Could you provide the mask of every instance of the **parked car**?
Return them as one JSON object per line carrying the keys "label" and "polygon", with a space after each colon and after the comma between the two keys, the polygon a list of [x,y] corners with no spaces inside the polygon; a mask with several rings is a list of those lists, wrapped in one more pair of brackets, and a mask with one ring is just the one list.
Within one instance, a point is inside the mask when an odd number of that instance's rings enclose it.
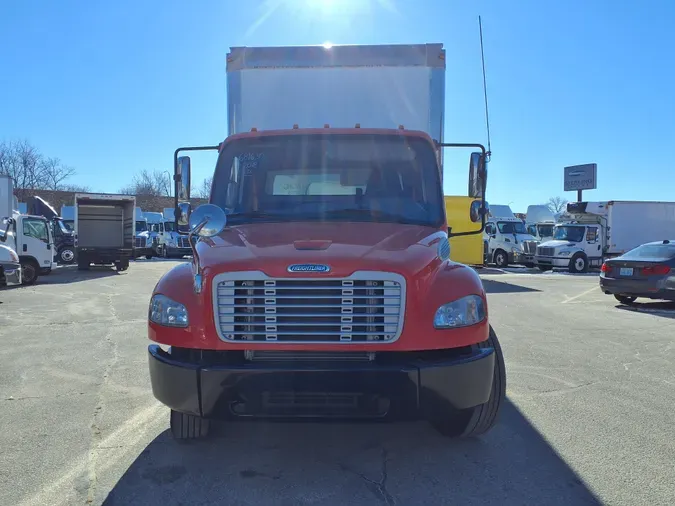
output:
{"label": "parked car", "polygon": [[618,257],[610,259],[603,263],[599,282],[601,288],[604,293],[613,295],[620,302],[624,304],[632,304],[638,297],[643,298],[667,300],[675,301],[675,240],[662,240],[664,241],[646,243],[639,246]]}

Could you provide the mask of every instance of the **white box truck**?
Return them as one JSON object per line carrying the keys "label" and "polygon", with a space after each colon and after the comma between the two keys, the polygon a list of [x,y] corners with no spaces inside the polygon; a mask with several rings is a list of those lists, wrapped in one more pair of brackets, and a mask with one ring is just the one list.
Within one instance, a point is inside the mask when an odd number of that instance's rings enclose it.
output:
{"label": "white box truck", "polygon": [[34,216],[20,213],[18,209],[19,205],[13,194],[13,179],[6,175],[0,175],[0,244],[11,248],[19,257],[21,268],[21,282],[25,285],[34,284],[39,276],[49,274],[53,268],[54,245],[53,235],[47,219],[42,216]]}
{"label": "white box truck", "polygon": [[601,266],[605,259],[620,255],[642,244],[671,238],[675,229],[675,202],[637,201],[609,201],[605,202],[577,202],[568,204],[564,220],[554,227],[553,240],[541,243],[537,248],[535,263],[540,270],[545,271],[555,268],[564,268],[574,273],[586,272],[589,268]]}
{"label": "white box truck", "polygon": [[75,194],[75,225],[77,257],[79,270],[88,270],[91,264],[104,265],[114,264],[118,271],[125,271],[129,265],[129,261],[134,255],[135,217],[135,197],[128,195],[102,194]]}

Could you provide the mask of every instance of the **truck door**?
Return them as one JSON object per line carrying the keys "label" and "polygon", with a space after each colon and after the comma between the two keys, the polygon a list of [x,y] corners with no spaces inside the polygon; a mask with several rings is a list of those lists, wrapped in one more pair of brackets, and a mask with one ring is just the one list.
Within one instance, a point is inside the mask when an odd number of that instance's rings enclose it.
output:
{"label": "truck door", "polygon": [[52,269],[53,251],[52,237],[47,222],[44,218],[32,217],[22,217],[22,233],[19,239],[19,250],[17,253],[21,256],[27,256],[35,258],[41,269]]}
{"label": "truck door", "polygon": [[589,259],[589,267],[598,267],[602,265],[602,242],[598,226],[587,226],[585,233],[585,240],[584,249]]}

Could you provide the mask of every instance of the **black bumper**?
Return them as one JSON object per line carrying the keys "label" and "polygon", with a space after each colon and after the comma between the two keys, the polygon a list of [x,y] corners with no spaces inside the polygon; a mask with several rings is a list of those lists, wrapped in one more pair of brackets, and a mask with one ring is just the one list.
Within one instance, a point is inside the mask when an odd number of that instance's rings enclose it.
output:
{"label": "black bumper", "polygon": [[617,279],[600,277],[600,288],[605,294],[633,296],[637,297],[646,298],[668,300],[675,300],[675,283],[672,287],[664,282],[651,282],[648,280],[624,279]]}
{"label": "black bumper", "polygon": [[180,247],[166,247],[167,251],[167,256],[172,257],[180,257],[192,255],[192,251],[191,248],[187,247],[188,248]]}
{"label": "black bumper", "polygon": [[119,261],[123,261],[131,259],[134,253],[132,249],[122,248],[77,248],[77,258],[79,263],[96,264],[112,264]]}
{"label": "black bumper", "polygon": [[424,418],[427,414],[468,408],[487,402],[491,392],[495,355],[493,348],[476,349],[469,354],[458,357],[430,360],[411,358],[408,363],[399,361],[393,365],[375,362],[326,364],[251,362],[234,365],[199,365],[175,360],[157,345],[149,345],[149,367],[153,393],[158,400],[174,410],[209,418],[255,417],[392,418]]}
{"label": "black bumper", "polygon": [[151,247],[136,247],[134,250],[134,258],[138,258],[143,257],[148,255],[155,256],[156,254],[153,248]]}

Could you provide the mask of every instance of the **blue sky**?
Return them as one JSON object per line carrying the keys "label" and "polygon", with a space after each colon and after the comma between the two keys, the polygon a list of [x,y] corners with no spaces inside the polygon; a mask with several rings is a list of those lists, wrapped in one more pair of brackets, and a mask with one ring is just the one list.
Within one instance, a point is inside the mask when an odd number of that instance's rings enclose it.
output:
{"label": "blue sky", "polygon": [[[444,42],[447,52],[446,141],[485,142],[477,16],[483,16],[493,151],[487,199],[494,204],[510,204],[514,211],[524,211],[528,204],[541,203],[553,195],[576,199],[575,194],[562,192],[563,166],[591,162],[598,163],[598,189],[584,192],[584,200],[675,200],[675,180],[669,150],[675,143],[675,101],[673,97],[675,33],[670,25],[675,16],[675,3],[667,0],[647,2],[576,1],[560,2],[527,1],[375,0],[215,0],[188,2],[173,0],[95,2],[38,0],[0,3],[0,69],[0,140],[27,139],[47,155],[58,157],[78,171],[72,182],[90,186],[93,190],[113,192],[131,180],[135,170],[171,170],[173,150],[179,146],[217,143],[226,136],[226,95],[225,58],[230,46],[300,45],[324,43],[355,44]],[[446,169],[445,194],[466,193],[465,165]],[[209,175],[211,159],[195,160],[195,181]]]}

